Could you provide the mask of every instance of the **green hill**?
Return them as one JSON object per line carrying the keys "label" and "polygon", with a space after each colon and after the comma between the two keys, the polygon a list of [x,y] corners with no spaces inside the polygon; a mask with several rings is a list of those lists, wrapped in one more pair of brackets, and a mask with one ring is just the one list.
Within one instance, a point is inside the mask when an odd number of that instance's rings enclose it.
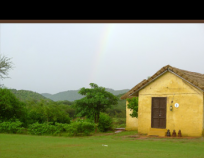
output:
{"label": "green hill", "polygon": [[[58,101],[67,100],[72,101],[77,100],[83,98],[83,96],[79,94],[78,93],[79,90],[70,90],[68,91],[60,92],[55,94],[43,93],[41,95],[54,101]],[[119,90],[115,90],[108,88],[106,88],[106,92],[107,91],[115,95],[123,94],[127,92],[128,90],[129,92],[129,89]]]}
{"label": "green hill", "polygon": [[36,100],[47,99],[49,99],[45,97],[38,93],[31,91],[26,90],[22,90],[10,89],[12,93],[14,93],[16,97],[22,101],[32,100]]}
{"label": "green hill", "polygon": [[106,88],[106,92],[107,91],[115,95],[118,95],[123,94],[121,96],[130,90],[128,89],[119,90],[115,90],[108,88]]}
{"label": "green hill", "polygon": [[53,94],[46,93],[42,93],[41,95],[54,101],[60,101],[67,100],[72,101],[77,100],[83,98],[83,96],[79,94],[78,95],[78,90],[70,90],[68,91],[61,92],[51,95]]}

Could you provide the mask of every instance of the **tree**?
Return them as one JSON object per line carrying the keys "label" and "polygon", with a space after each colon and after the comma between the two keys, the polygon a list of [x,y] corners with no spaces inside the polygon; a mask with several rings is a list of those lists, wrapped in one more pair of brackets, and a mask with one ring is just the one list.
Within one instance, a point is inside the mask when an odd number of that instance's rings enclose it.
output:
{"label": "tree", "polygon": [[132,98],[127,98],[128,104],[129,105],[127,105],[130,110],[131,108],[131,111],[134,111],[129,115],[132,117],[136,117],[137,119],[138,115],[138,97],[134,97]]}
{"label": "tree", "polygon": [[94,122],[97,123],[98,123],[100,115],[100,112],[104,112],[109,108],[111,108],[111,105],[116,105],[118,101],[118,97],[117,97],[111,93],[106,91],[104,87],[100,87],[96,84],[92,83],[90,83],[91,88],[81,88],[78,93],[85,96],[85,97],[79,100],[76,100],[75,103],[76,113],[81,114],[81,116],[86,116],[90,118],[94,118]]}
{"label": "tree", "polygon": [[16,98],[16,96],[8,89],[4,88],[0,88],[0,117],[0,121],[6,121],[12,119],[18,119],[22,121],[24,120],[25,112],[25,104]]}
{"label": "tree", "polygon": [[13,63],[11,62],[11,58],[10,58],[3,56],[0,54],[0,78],[3,79],[8,78],[8,71],[13,68]]}

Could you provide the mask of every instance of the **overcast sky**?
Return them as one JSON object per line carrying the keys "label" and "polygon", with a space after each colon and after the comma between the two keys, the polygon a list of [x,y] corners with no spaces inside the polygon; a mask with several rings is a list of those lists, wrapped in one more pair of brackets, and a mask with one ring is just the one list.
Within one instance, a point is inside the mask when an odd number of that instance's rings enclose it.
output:
{"label": "overcast sky", "polygon": [[9,88],[13,88],[19,90],[29,90],[40,93],[49,93],[54,94],[62,91],[75,90],[85,87],[89,87],[89,83],[95,83],[102,87],[111,88],[115,90],[130,89],[144,79],[152,75],[162,67],[168,65],[182,69],[195,72],[204,73],[204,66],[203,62],[204,56],[204,24],[181,24],[176,23],[168,24],[163,23],[159,24],[143,24],[135,23],[131,24],[127,23],[119,24],[82,23],[70,24],[72,23],[62,24],[58,23],[54,24],[28,24],[24,23],[20,24],[11,24],[0,23],[0,53],[5,56],[12,58],[15,68],[9,71],[9,79],[0,80],[0,83]]}

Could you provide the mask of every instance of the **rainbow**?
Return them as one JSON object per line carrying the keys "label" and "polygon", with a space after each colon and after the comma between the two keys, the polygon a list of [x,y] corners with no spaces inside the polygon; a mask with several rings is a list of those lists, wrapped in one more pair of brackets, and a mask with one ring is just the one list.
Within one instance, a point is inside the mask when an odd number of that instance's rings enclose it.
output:
{"label": "rainbow", "polygon": [[100,70],[100,66],[103,61],[104,57],[105,57],[107,52],[107,48],[111,34],[112,31],[115,25],[116,24],[104,24],[104,26],[103,30],[99,39],[99,44],[97,48],[96,54],[94,58],[93,64],[93,68],[90,76],[89,83],[94,83],[98,84],[96,83],[97,77],[98,75]]}

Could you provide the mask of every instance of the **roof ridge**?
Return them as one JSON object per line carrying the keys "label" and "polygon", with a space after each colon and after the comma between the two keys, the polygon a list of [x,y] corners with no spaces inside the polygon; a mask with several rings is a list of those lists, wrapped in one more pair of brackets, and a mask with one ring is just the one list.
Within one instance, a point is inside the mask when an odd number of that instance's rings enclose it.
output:
{"label": "roof ridge", "polygon": [[204,91],[204,74],[189,71],[180,69],[172,66],[170,65],[166,65],[160,69],[149,78],[147,80],[145,79],[132,88],[132,89],[122,96],[121,95],[121,99],[125,99],[130,97],[128,96],[135,92],[143,88],[148,84],[150,83],[165,72],[165,71],[169,71],[172,72],[181,77],[181,78],[186,80],[198,88]]}

